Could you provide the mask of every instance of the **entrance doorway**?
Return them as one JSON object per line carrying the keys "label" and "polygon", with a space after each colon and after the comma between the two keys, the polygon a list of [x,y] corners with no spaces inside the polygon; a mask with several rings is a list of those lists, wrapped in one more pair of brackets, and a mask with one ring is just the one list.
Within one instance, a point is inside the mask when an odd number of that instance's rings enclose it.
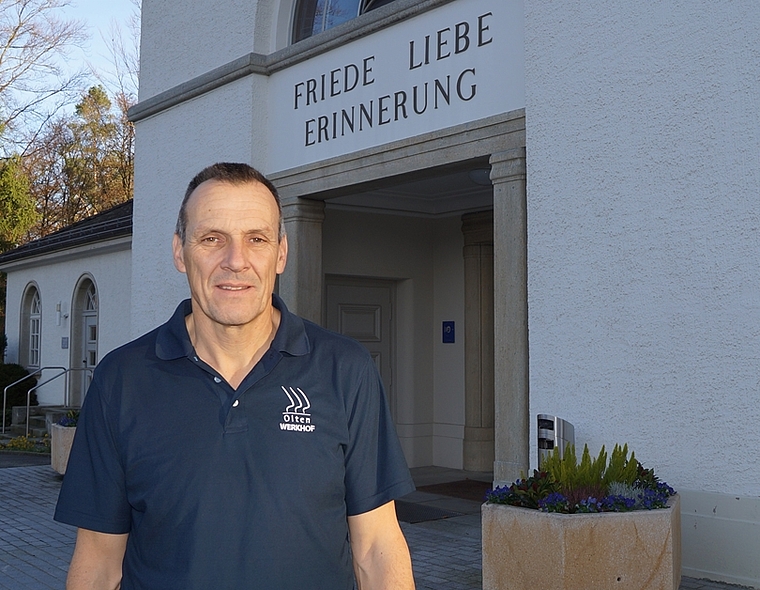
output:
{"label": "entrance doorway", "polygon": [[92,371],[98,362],[98,296],[94,282],[89,278],[83,277],[75,290],[74,299],[72,307],[73,317],[71,337],[72,341],[70,361],[70,367],[75,370],[70,373],[70,405],[76,407],[81,406],[92,378]]}
{"label": "entrance doorway", "polygon": [[395,363],[393,357],[395,329],[393,310],[395,298],[395,282],[390,280],[368,279],[344,276],[326,275],[325,280],[325,310],[326,328],[355,339],[367,348],[379,371],[385,388],[388,401],[394,420],[396,415],[396,402],[394,378]]}

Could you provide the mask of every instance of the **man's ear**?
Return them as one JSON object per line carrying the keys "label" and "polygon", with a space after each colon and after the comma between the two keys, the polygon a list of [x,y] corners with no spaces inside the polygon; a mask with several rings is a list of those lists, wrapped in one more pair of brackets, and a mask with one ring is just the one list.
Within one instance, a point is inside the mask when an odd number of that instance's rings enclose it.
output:
{"label": "man's ear", "polygon": [[184,262],[183,251],[183,245],[179,236],[175,233],[173,237],[172,246],[173,255],[173,259],[174,265],[177,270],[182,273],[186,273],[186,267]]}
{"label": "man's ear", "polygon": [[277,267],[276,272],[278,275],[283,273],[285,269],[287,261],[288,248],[287,235],[283,235],[279,243],[278,254]]}

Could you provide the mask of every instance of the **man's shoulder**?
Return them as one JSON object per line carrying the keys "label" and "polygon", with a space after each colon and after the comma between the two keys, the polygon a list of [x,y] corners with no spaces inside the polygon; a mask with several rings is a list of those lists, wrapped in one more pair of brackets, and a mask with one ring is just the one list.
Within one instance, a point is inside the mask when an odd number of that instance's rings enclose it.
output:
{"label": "man's shoulder", "polygon": [[365,360],[370,359],[369,352],[363,345],[353,338],[343,335],[318,325],[310,321],[303,319],[304,327],[312,352],[319,355],[324,354],[334,354],[343,357],[357,360]]}
{"label": "man's shoulder", "polygon": [[147,360],[156,358],[156,342],[160,327],[145,334],[114,349],[105,355],[99,363],[96,369],[98,373],[110,372],[115,367],[119,367],[139,361],[141,359]]}
{"label": "man's shoulder", "polygon": [[189,341],[184,343],[183,338],[187,339],[184,323],[184,317],[188,310],[189,301],[185,300],[180,303],[172,316],[163,324],[127,343],[116,348],[107,354],[98,364],[101,373],[106,372],[116,366],[123,366],[135,363],[150,363],[154,361],[176,359],[184,356],[188,353]]}
{"label": "man's shoulder", "polygon": [[346,347],[347,350],[365,350],[363,346],[356,340],[350,337],[321,326],[306,319],[302,319],[306,333],[311,343],[318,344],[325,344],[337,347]]}

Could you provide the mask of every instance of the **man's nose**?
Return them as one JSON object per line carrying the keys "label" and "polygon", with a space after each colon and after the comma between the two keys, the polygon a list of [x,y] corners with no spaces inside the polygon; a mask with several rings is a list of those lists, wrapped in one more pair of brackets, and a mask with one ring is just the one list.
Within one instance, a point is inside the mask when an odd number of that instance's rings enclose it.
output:
{"label": "man's nose", "polygon": [[233,272],[240,272],[247,269],[248,263],[245,254],[245,248],[242,240],[232,239],[226,244],[225,251],[225,255],[222,264],[223,268],[227,269]]}

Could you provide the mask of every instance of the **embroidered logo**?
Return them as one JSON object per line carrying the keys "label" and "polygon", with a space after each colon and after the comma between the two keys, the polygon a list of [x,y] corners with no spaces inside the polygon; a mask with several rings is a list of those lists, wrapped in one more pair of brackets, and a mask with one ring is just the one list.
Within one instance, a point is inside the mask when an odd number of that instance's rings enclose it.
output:
{"label": "embroidered logo", "polygon": [[308,411],[311,407],[311,403],[307,395],[300,388],[286,387],[282,385],[282,389],[290,403],[282,414],[283,420],[280,424],[280,429],[285,430],[303,432],[314,432],[316,426],[311,423],[311,415]]}

